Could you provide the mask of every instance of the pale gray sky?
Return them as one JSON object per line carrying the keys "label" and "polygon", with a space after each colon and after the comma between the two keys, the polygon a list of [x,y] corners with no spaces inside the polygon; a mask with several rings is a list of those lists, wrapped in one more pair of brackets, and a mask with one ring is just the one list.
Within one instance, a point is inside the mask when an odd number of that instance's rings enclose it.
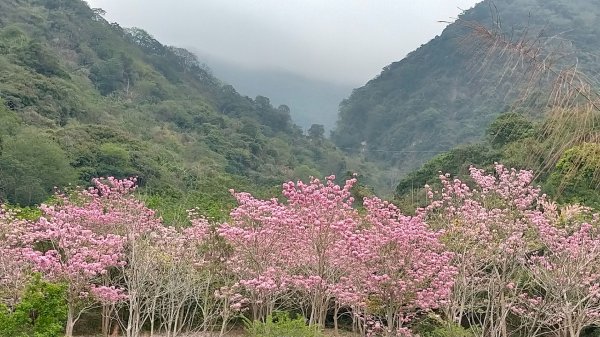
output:
{"label": "pale gray sky", "polygon": [[145,29],[163,43],[197,50],[247,67],[279,69],[327,81],[355,85],[361,85],[378,74],[384,66],[401,59],[408,53],[441,33],[445,25],[437,20],[449,20],[456,17],[461,9],[471,8],[478,0],[88,0],[92,7],[100,7],[107,11],[107,19],[126,27],[136,26]]}

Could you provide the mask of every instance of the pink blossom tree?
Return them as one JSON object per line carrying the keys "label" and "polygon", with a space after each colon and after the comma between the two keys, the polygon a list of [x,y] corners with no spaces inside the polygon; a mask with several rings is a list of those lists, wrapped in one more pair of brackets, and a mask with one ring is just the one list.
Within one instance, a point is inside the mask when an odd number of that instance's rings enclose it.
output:
{"label": "pink blossom tree", "polygon": [[546,207],[548,211],[538,210],[530,213],[530,217],[537,228],[537,232],[541,246],[536,254],[532,254],[528,260],[527,266],[532,282],[532,288],[538,291],[522,297],[522,302],[514,309],[519,313],[523,314],[529,324],[537,325],[537,331],[554,331],[558,337],[579,337],[585,327],[600,325],[600,218],[598,214],[592,214],[589,209],[578,207],[563,207],[560,213],[552,212],[552,207]]}
{"label": "pink blossom tree", "polygon": [[[404,325],[418,315],[437,308],[445,303],[449,296],[453,285],[456,268],[450,264],[453,255],[447,251],[439,239],[440,233],[430,230],[421,218],[404,216],[394,205],[376,198],[363,201],[367,212],[365,220],[371,226],[361,233],[365,240],[360,240],[354,252],[355,256],[364,267],[359,269],[363,274],[355,280],[363,283],[364,302],[372,302],[367,305],[367,313],[374,317],[380,316],[379,321],[384,321],[386,334],[390,336],[401,335],[405,329]],[[360,246],[364,247],[361,252]]]}
{"label": "pink blossom tree", "polygon": [[30,223],[22,240],[27,247],[24,254],[47,278],[68,283],[68,317],[66,335],[72,336],[73,328],[81,314],[100,303],[110,303],[126,298],[124,290],[113,284],[109,284],[107,276],[112,269],[124,267],[127,263],[126,250],[127,242],[149,228],[155,228],[162,225],[152,211],[147,208],[131,194],[135,187],[135,179],[118,180],[113,178],[93,180],[94,186],[86,190],[77,190],[69,194],[55,194],[56,205],[41,205],[42,216],[38,221]]}
{"label": "pink blossom tree", "polygon": [[283,196],[287,199],[284,204],[275,199],[267,200],[259,200],[246,193],[235,193],[239,206],[231,212],[232,222],[219,226],[219,234],[233,247],[233,253],[228,262],[242,287],[247,291],[247,298],[255,319],[264,318],[272,312],[279,299],[287,298],[288,304],[293,297],[298,308],[302,309],[311,324],[322,325],[328,310],[333,302],[335,285],[348,270],[343,262],[346,249],[345,239],[357,226],[358,213],[352,208],[353,200],[349,192],[355,180],[348,180],[343,188],[334,183],[335,177],[331,176],[323,182],[313,178],[309,184],[289,182],[283,185]]}
{"label": "pink blossom tree", "polygon": [[329,176],[323,181],[314,178],[307,184],[300,181],[296,183],[290,182],[283,185],[283,194],[287,200],[286,207],[291,213],[286,221],[287,236],[292,239],[282,253],[288,262],[288,273],[292,288],[300,294],[302,299],[300,303],[311,325],[324,326],[327,311],[333,306],[337,309],[333,318],[337,320],[337,312],[340,302],[336,297],[338,286],[344,277],[352,276],[349,262],[348,240],[359,227],[359,213],[352,207],[354,200],[350,192],[356,182],[355,178],[347,180],[343,186],[336,185],[334,176]]}
{"label": "pink blossom tree", "polygon": [[531,223],[527,215],[529,210],[535,208],[540,197],[540,190],[532,186],[533,174],[529,171],[519,171],[507,169],[501,165],[496,165],[496,174],[487,174],[482,170],[471,168],[470,175],[475,184],[473,189],[458,179],[451,180],[448,175],[440,175],[442,186],[441,191],[427,191],[431,202],[427,207],[419,211],[419,215],[434,229],[439,230],[443,233],[442,239],[454,254],[453,264],[459,269],[450,298],[443,310],[449,320],[460,323],[463,318],[470,317],[471,324],[481,326],[481,336],[510,336],[509,321],[513,312],[511,308],[519,301],[519,296],[524,293],[523,285],[519,280],[523,272],[523,264],[534,240]]}
{"label": "pink blossom tree", "polygon": [[229,258],[229,248],[219,235],[217,226],[208,222],[205,218],[199,216],[197,210],[189,210],[188,217],[192,226],[183,230],[183,235],[187,238],[193,238],[193,240],[186,239],[187,245],[187,258],[193,262],[193,283],[192,302],[202,318],[200,325],[197,330],[207,333],[218,329],[221,337],[226,334],[230,321],[247,308],[247,299],[240,294],[240,285],[227,267],[227,262]]}
{"label": "pink blossom tree", "polygon": [[68,214],[68,208],[57,212],[47,218],[45,216],[31,225],[23,241],[31,247],[23,253],[34,264],[36,269],[41,272],[49,279],[67,283],[68,287],[67,298],[68,309],[66,335],[72,336],[74,326],[82,313],[94,306],[94,298],[112,300],[119,296],[119,292],[115,289],[101,285],[101,276],[107,272],[112,267],[116,267],[123,263],[121,252],[123,245],[123,238],[114,234],[99,235],[77,223],[74,223],[62,218],[62,214]]}
{"label": "pink blossom tree", "polygon": [[285,273],[287,262],[286,257],[282,253],[286,251],[286,246],[289,240],[284,222],[292,218],[292,214],[281,204],[275,199],[267,200],[259,200],[246,193],[238,193],[232,192],[240,205],[231,212],[231,221],[218,226],[218,233],[230,246],[232,251],[226,263],[230,273],[245,291],[244,295],[248,300],[253,320],[263,319],[272,313],[279,299],[286,292]]}
{"label": "pink blossom tree", "polygon": [[[175,337],[186,331],[196,330],[193,326],[198,318],[198,312],[202,320],[199,329],[205,332],[214,327],[216,313],[226,327],[230,317],[231,308],[223,308],[223,303],[233,298],[222,299],[215,294],[219,286],[229,285],[222,278],[223,265],[220,261],[219,247],[212,242],[215,238],[210,223],[205,219],[196,216],[191,212],[191,226],[184,228],[165,227],[160,234],[151,238],[148,250],[153,261],[147,261],[153,266],[152,283],[158,286],[150,287],[147,296],[152,304],[146,307],[151,314],[157,314],[149,319],[152,327],[156,318],[160,323],[161,330],[168,337]],[[151,335],[155,332],[152,328]]]}
{"label": "pink blossom tree", "polygon": [[191,226],[184,228],[161,226],[152,227],[127,241],[127,264],[122,271],[122,282],[127,290],[127,298],[122,304],[128,315],[121,323],[127,337],[136,337],[140,335],[144,326],[148,324],[150,336],[160,333],[170,337],[178,336],[185,332],[201,331],[206,332],[218,329],[217,323],[221,323],[221,334],[223,334],[230,320],[239,309],[237,305],[241,299],[232,280],[227,279],[227,271],[224,267],[225,248],[221,246],[212,225],[206,220],[198,217],[190,212]]}
{"label": "pink blossom tree", "polygon": [[27,279],[31,270],[31,266],[23,256],[22,251],[22,246],[19,239],[22,237],[24,231],[29,225],[28,221],[19,219],[18,217],[18,211],[8,208],[4,205],[0,205],[0,304],[12,307],[17,303],[24,288],[27,283]]}

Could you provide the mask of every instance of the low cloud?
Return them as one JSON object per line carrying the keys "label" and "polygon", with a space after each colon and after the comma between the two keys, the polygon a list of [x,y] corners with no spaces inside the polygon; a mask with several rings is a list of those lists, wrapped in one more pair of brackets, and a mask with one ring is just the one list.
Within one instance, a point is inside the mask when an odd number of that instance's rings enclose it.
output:
{"label": "low cloud", "polygon": [[361,85],[378,74],[383,67],[390,63],[401,59],[409,52],[441,33],[444,27],[438,20],[449,20],[461,13],[459,8],[467,9],[476,4],[477,0],[421,0],[417,1],[399,0],[223,0],[179,0],[175,1],[155,0],[88,0],[91,6],[104,8],[107,12],[107,19],[127,27],[136,26],[148,31],[163,43],[194,49],[251,68],[279,69],[327,81],[355,85]]}

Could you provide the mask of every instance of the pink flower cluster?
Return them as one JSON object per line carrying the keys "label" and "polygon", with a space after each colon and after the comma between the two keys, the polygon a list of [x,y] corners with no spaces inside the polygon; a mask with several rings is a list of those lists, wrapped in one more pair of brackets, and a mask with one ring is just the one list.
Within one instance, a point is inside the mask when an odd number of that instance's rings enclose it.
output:
{"label": "pink flower cluster", "polygon": [[[56,204],[39,206],[43,216],[34,221],[21,220],[14,211],[0,208],[0,302],[10,305],[16,301],[30,271],[41,272],[45,278],[67,284],[71,331],[78,316],[92,304],[122,303],[130,314],[128,322],[121,322],[133,331],[144,326],[143,317],[192,317],[198,310],[211,321],[209,325],[221,324],[223,332],[229,320],[243,312],[255,319],[263,319],[277,309],[301,311],[310,324],[323,325],[327,315],[350,314],[357,329],[365,335],[411,336],[410,323],[433,310],[442,318],[459,324],[467,320],[486,336],[551,334],[576,337],[588,326],[600,325],[600,216],[578,205],[559,206],[549,201],[532,183],[534,175],[530,171],[509,169],[497,164],[493,174],[471,167],[469,183],[440,174],[441,190],[426,187],[429,203],[413,216],[403,215],[395,205],[377,198],[365,198],[361,210],[354,208],[352,192],[356,179],[349,179],[340,187],[334,177],[282,184],[282,199],[261,200],[249,194],[231,191],[239,203],[226,223],[213,224],[190,210],[190,227],[180,228],[169,227],[131,193],[135,190],[135,179],[96,179],[92,188],[56,195]],[[162,325],[183,329],[172,320]]]}
{"label": "pink flower cluster", "polygon": [[336,184],[332,175],[323,181],[312,179],[309,184],[289,182],[283,185],[283,195],[286,201],[256,199],[247,193],[233,193],[240,205],[231,212],[232,222],[219,225],[218,232],[231,246],[233,251],[228,263],[250,301],[251,309],[257,313],[269,314],[267,308],[275,308],[282,298],[293,301],[303,311],[308,313],[310,323],[322,324],[326,314],[333,305],[369,315],[379,315],[371,310],[373,302],[382,303],[392,313],[387,322],[389,329],[397,329],[415,314],[436,308],[446,300],[452,287],[455,268],[450,263],[453,255],[446,251],[439,239],[439,234],[429,229],[421,219],[404,216],[392,205],[376,198],[364,200],[367,215],[361,215],[352,205],[351,189],[357,180],[349,179],[343,187]]}
{"label": "pink flower cluster", "polygon": [[441,191],[428,190],[430,205],[418,211],[420,217],[442,234],[441,239],[453,254],[453,263],[458,269],[453,288],[448,300],[442,308],[448,319],[460,324],[465,317],[472,317],[466,308],[478,308],[484,319],[474,320],[471,324],[478,325],[484,335],[494,335],[499,332],[531,336],[540,336],[552,332],[562,336],[578,336],[585,327],[600,324],[600,220],[588,209],[577,206],[559,207],[542,195],[539,188],[532,186],[534,176],[532,171],[509,169],[497,163],[494,174],[486,174],[482,169],[470,168],[470,177],[476,183],[472,188],[463,182],[445,175],[440,175]]}
{"label": "pink flower cluster", "polygon": [[[67,326],[67,334],[71,334],[73,325],[82,312],[90,308],[94,302],[117,302],[126,298],[126,290],[118,284],[107,284],[110,280],[109,273],[113,270],[122,269],[127,265],[126,250],[131,240],[144,234],[163,228],[161,221],[155,217],[154,211],[147,208],[131,194],[135,187],[135,179],[118,180],[113,178],[93,180],[94,187],[84,190],[78,189],[69,193],[59,193],[55,195],[56,204],[50,205],[40,205],[42,216],[35,221],[21,221],[3,211],[0,217],[0,224],[9,223],[8,229],[2,225],[2,249],[11,249],[13,259],[18,262],[26,262],[23,266],[40,273],[50,280],[68,285],[67,299],[69,312]],[[2,263],[2,267],[9,267],[10,263]],[[14,272],[21,271],[23,268],[14,268]]]}

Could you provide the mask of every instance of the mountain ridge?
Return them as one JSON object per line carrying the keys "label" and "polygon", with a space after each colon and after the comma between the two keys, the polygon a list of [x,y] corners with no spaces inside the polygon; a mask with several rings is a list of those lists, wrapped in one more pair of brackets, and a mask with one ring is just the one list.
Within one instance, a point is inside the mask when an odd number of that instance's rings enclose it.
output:
{"label": "mountain ridge", "polygon": [[[594,66],[600,46],[598,30],[592,23],[600,11],[600,7],[581,0],[569,2],[557,0],[546,1],[530,0],[508,0],[494,1],[486,0],[460,15],[457,22],[450,24],[441,34],[400,60],[389,65],[376,77],[353,91],[352,95],[342,102],[337,126],[333,134],[333,140],[341,148],[360,148],[361,142],[367,142],[366,151],[370,160],[378,161],[397,168],[406,173],[418,167],[436,153],[441,153],[461,144],[466,144],[479,141],[488,125],[501,113],[510,110],[520,92],[515,79],[502,78],[503,71],[501,63],[482,66],[488,61],[481,54],[469,28],[462,23],[477,22],[491,26],[503,24],[504,34],[517,40],[525,32],[529,32],[527,39],[542,38],[546,41],[559,34],[564,41],[572,41],[570,52],[579,56],[580,64],[588,73],[597,74],[599,69]],[[394,156],[390,151],[413,151],[413,155]],[[533,116],[541,113],[538,105],[526,112]]]}
{"label": "mountain ridge", "polygon": [[258,96],[254,99],[240,95],[235,88],[218,79],[190,52],[182,48],[163,45],[142,29],[122,27],[104,20],[102,9],[92,9],[82,0],[7,0],[0,3],[0,200],[25,205],[40,203],[50,196],[55,186],[87,185],[92,177],[105,176],[125,177],[137,176],[143,194],[151,206],[163,211],[166,219],[175,221],[191,207],[199,207],[206,216],[223,217],[234,202],[227,189],[232,188],[267,192],[285,180],[335,174],[342,176],[349,170],[362,172],[366,170],[359,161],[346,157],[320,133],[307,135],[291,121],[289,106],[282,105],[275,107],[266,96]]}

